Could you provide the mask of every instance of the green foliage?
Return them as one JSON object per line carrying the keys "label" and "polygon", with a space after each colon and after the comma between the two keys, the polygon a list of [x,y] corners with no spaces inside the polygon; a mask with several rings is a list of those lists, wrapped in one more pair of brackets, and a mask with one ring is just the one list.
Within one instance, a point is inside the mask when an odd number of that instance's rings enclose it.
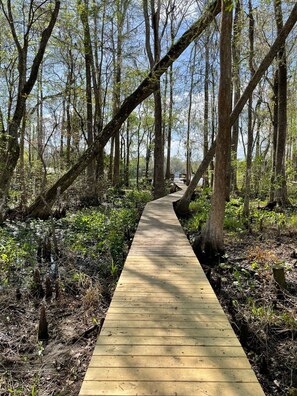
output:
{"label": "green foliage", "polygon": [[142,209],[145,205],[147,203],[153,199],[152,193],[150,191],[146,190],[141,191],[134,189],[136,190],[131,190],[126,193],[124,201],[124,206],[128,208],[130,207],[131,208],[136,207],[134,208]]}
{"label": "green foliage", "polygon": [[23,231],[17,233],[13,228],[0,228],[0,277],[3,284],[7,284],[11,281],[17,281],[28,273],[28,267],[34,263],[35,255],[34,253],[36,245],[34,241],[34,236],[30,237],[28,233]]}
{"label": "green foliage", "polygon": [[108,225],[108,229],[107,238],[108,244],[112,258],[118,265],[123,259],[124,247],[125,239],[130,236],[130,232],[135,228],[138,220],[138,213],[136,209],[129,209],[123,208],[121,209],[113,209],[110,214]]}
{"label": "green foliage", "polygon": [[186,228],[187,228],[189,232],[194,232],[201,229],[202,227],[206,222],[210,208],[209,189],[203,189],[200,196],[190,203],[189,208],[192,214],[192,215],[186,223]]}
{"label": "green foliage", "polygon": [[275,314],[273,308],[270,306],[265,306],[259,305],[258,307],[255,301],[252,301],[252,303],[250,307],[251,313],[252,315],[264,324],[273,323],[275,320]]}
{"label": "green foliage", "polygon": [[287,218],[287,227],[288,231],[295,233],[297,232],[297,214],[293,214]]}
{"label": "green foliage", "polygon": [[151,194],[146,191],[141,191],[131,190],[123,197],[119,197],[114,190],[109,197],[113,207],[106,209],[104,213],[101,208],[84,209],[63,220],[64,227],[70,228],[65,239],[65,244],[77,253],[85,257],[89,257],[93,259],[102,255],[111,255],[113,262],[111,266],[111,273],[114,275],[116,271],[114,266],[121,265],[125,254],[127,250],[126,242],[131,236],[136,227],[141,210],[147,201],[151,200]]}
{"label": "green foliage", "polygon": [[[56,223],[56,231],[59,238],[59,246],[66,256],[71,252],[78,262],[82,260],[99,265],[98,270],[107,275],[116,276],[122,264],[128,249],[128,243],[137,225],[142,208],[152,198],[149,192],[132,190],[122,197],[113,192],[112,200],[107,208],[99,207],[77,211]],[[38,240],[49,234],[49,223],[45,221],[35,221],[26,224],[22,223],[13,223],[5,227],[0,227],[0,276],[2,285],[13,283],[17,285],[28,286],[32,285],[32,269],[36,268]],[[74,270],[73,280],[79,288],[88,281],[80,270]],[[43,273],[47,269],[41,269]]]}
{"label": "green foliage", "polygon": [[112,258],[111,264],[111,268],[110,266],[111,270],[111,274],[114,278],[117,274],[118,270],[118,268],[116,264]]}
{"label": "green foliage", "polygon": [[258,301],[251,297],[248,297],[246,301],[249,308],[250,312],[254,319],[260,322],[263,326],[268,325],[278,326],[282,328],[284,327],[289,330],[296,330],[297,328],[296,318],[293,310],[288,309],[285,311],[279,311],[273,308],[268,302],[267,304],[263,303],[262,304]]}
{"label": "green foliage", "polygon": [[225,211],[224,228],[229,231],[236,231],[234,232],[242,231],[244,227],[243,224],[242,216],[243,206],[243,200],[240,198],[236,199],[232,198],[229,202],[226,203]]}
{"label": "green foliage", "polygon": [[282,212],[270,211],[255,209],[251,211],[251,216],[254,226],[255,229],[259,231],[263,231],[265,228],[269,228],[274,227],[278,229],[283,228],[286,226],[287,222],[287,218],[286,214]]}
{"label": "green foliage", "polygon": [[[208,217],[211,203],[209,197],[210,193],[210,189],[204,189],[199,197],[194,201],[190,202],[190,210],[192,214],[191,218],[187,222],[186,226],[189,232],[194,232],[201,229],[206,222]],[[243,203],[241,198],[237,199],[232,199],[226,203],[225,214],[224,226],[226,230],[231,231],[240,231],[244,228],[241,216],[242,211]]]}
{"label": "green foliage", "polygon": [[78,253],[80,253],[84,256],[88,254],[92,257],[104,252],[107,247],[105,242],[107,234],[107,217],[97,209],[84,209],[77,212],[73,215],[64,219],[64,225],[66,222],[66,226],[70,226],[70,232],[68,232],[65,238],[65,244]]}

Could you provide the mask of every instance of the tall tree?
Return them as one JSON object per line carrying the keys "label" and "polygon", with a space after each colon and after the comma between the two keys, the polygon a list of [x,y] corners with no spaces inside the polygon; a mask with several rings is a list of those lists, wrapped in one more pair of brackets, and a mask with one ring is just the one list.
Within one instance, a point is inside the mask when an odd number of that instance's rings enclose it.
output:
{"label": "tall tree", "polygon": [[[252,112],[253,101],[251,96],[248,101],[248,125],[247,129],[248,133],[247,142],[246,168],[245,177],[244,203],[243,209],[243,213],[244,217],[249,218],[249,205],[251,189],[251,174],[252,162],[253,140],[253,110]],[[249,0],[248,2],[249,12],[248,16],[249,22],[249,58],[249,64],[250,78],[252,78],[254,71],[253,63],[254,53],[254,27],[255,23],[253,13],[252,2]]]}
{"label": "tall tree", "polygon": [[[210,33],[211,32],[207,31],[205,43],[205,64],[204,87],[204,115],[203,120],[204,118],[203,125],[203,157],[205,157],[208,151],[209,129],[209,86],[210,64],[209,46],[210,38]],[[203,185],[208,188],[209,183],[208,172],[206,169],[203,179]]]}
{"label": "tall tree", "polygon": [[[241,0],[236,2],[235,9],[233,28],[232,51],[233,61],[233,103],[236,104],[240,97],[240,63],[241,41],[241,34],[243,22],[242,21],[242,7]],[[236,192],[238,191],[237,178],[237,156],[238,148],[239,126],[239,119],[237,119],[234,124],[232,129],[231,146],[231,166],[230,175],[231,191]]]}
{"label": "tall tree", "polygon": [[[286,143],[287,135],[287,66],[286,45],[284,44],[279,51],[277,61],[278,59],[277,87],[278,85],[277,94],[277,104],[276,108],[277,114],[276,133],[277,131],[276,147],[275,170],[275,175],[274,179],[275,187],[275,199],[281,207],[282,206],[290,204],[288,199],[286,179],[285,164]],[[277,31],[279,33],[283,27],[282,5],[281,0],[275,0],[274,2]]]}
{"label": "tall tree", "polygon": [[[161,86],[160,78],[155,80],[156,88],[154,92],[155,139],[154,140],[154,197],[159,198],[165,195],[164,166],[164,144],[162,124],[162,109]],[[153,33],[153,49],[152,51],[150,40],[150,24],[148,6],[148,0],[143,0],[146,31],[146,47],[151,69],[160,61],[161,52],[160,29],[161,0],[150,0],[151,22]]]}
{"label": "tall tree", "polygon": [[191,124],[192,118],[192,109],[193,101],[194,85],[195,81],[194,80],[194,74],[195,66],[197,55],[197,43],[194,43],[194,47],[192,49],[190,59],[190,73],[191,77],[190,77],[189,100],[189,104],[187,114],[187,119],[186,142],[186,184],[189,185],[191,178],[191,145],[190,134],[192,126]]}
{"label": "tall tree", "polygon": [[231,105],[231,61],[232,57],[231,50],[232,20],[232,13],[230,9],[230,2],[222,0],[221,9],[222,7],[220,33],[220,72],[218,102],[218,130],[216,150],[214,185],[213,195],[212,195],[210,212],[203,235],[203,242],[204,250],[211,256],[224,252],[223,228],[225,208],[226,182],[228,167],[228,153],[230,149],[231,135],[231,125],[230,121]]}
{"label": "tall tree", "polygon": [[[85,79],[86,117],[87,141],[88,147],[92,144],[94,140],[93,119],[93,108],[92,101],[93,97],[92,92],[92,70],[94,70],[94,60],[93,53],[90,30],[89,21],[89,0],[78,0],[78,10],[83,27],[83,47],[84,51],[85,71]],[[95,194],[95,162],[91,161],[87,168],[88,182],[87,188],[90,195]]]}
{"label": "tall tree", "polygon": [[[115,2],[116,10],[115,8],[116,22],[116,45],[113,62],[114,64],[113,91],[113,115],[115,115],[120,107],[121,99],[121,91],[122,69],[123,33],[124,24],[128,7],[130,0],[116,0]],[[114,134],[114,150],[113,173],[113,184],[118,187],[120,183],[120,135],[119,131]]]}

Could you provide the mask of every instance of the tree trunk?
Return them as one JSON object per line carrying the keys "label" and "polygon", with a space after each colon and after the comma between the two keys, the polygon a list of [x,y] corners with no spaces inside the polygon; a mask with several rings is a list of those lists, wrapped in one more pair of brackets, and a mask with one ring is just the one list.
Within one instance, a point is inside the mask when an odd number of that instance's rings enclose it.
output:
{"label": "tree trunk", "polygon": [[41,65],[37,81],[37,96],[36,123],[37,145],[37,165],[35,183],[35,189],[38,193],[42,192],[45,187],[46,181],[45,174],[43,166],[44,160],[43,161],[44,143],[44,136],[43,113],[43,88],[42,65]]}
{"label": "tree trunk", "polygon": [[[233,102],[236,104],[240,97],[240,56],[241,48],[240,44],[242,27],[242,9],[241,0],[236,2],[235,11],[234,21],[233,38],[232,46],[233,64],[233,79],[234,81],[233,86],[234,98]],[[238,192],[237,177],[237,156],[238,148],[239,126],[239,122],[238,117],[233,126],[231,141],[231,159],[230,182],[230,187],[232,192]]]}
{"label": "tree trunk", "polygon": [[156,199],[161,197],[165,195],[164,169],[164,143],[162,127],[162,112],[161,89],[161,85],[159,80],[158,85],[158,89],[154,94],[155,110],[154,108],[155,120],[155,128],[154,151],[154,198]]}
{"label": "tree trunk", "polygon": [[[275,182],[276,186],[275,195],[275,199],[280,206],[290,205],[288,198],[286,181],[285,162],[287,131],[287,61],[285,43],[284,44],[279,51],[278,56],[278,91],[277,138],[275,169]],[[275,6],[275,13],[278,35],[283,27],[282,9],[281,6],[281,0],[275,0],[274,4]]]}
{"label": "tree trunk", "polygon": [[206,254],[212,257],[223,252],[224,250],[223,228],[225,207],[226,179],[228,167],[228,154],[230,146],[231,134],[230,116],[231,111],[231,46],[232,22],[232,12],[228,8],[229,4],[222,0],[222,8],[220,38],[220,74],[218,100],[218,130],[216,150],[214,189],[211,202],[211,207],[209,216],[203,235],[203,243]]}
{"label": "tree trunk", "polygon": [[129,187],[130,164],[130,147],[131,143],[130,136],[130,120],[128,117],[127,121],[126,136],[126,152],[125,171],[125,186],[128,187]]}
{"label": "tree trunk", "polygon": [[[208,152],[209,126],[209,71],[210,67],[209,60],[209,32],[207,32],[205,46],[205,67],[204,90],[204,110],[203,133],[203,157],[205,157],[207,152]],[[204,188],[209,186],[209,181],[208,172],[206,169],[206,171],[203,178],[203,184]]]}
{"label": "tree trunk", "polygon": [[[162,109],[161,86],[160,76],[155,82],[156,86],[156,89],[154,93],[154,107],[155,129],[154,152],[154,198],[156,199],[165,195],[164,160],[164,143],[162,123]],[[151,0],[150,4],[151,6],[151,21],[153,32],[153,52],[150,43],[150,24],[147,0],[144,0],[143,4],[144,6],[144,10],[146,34],[146,49],[151,69],[153,69],[154,65],[160,61],[160,57],[161,49],[160,45],[159,28],[161,5],[160,0]]]}
{"label": "tree trunk", "polygon": [[[82,0],[78,0],[79,10],[81,21],[83,26],[84,38],[84,54],[85,66],[86,88],[85,94],[86,102],[86,114],[87,136],[87,141],[88,147],[92,145],[94,140],[93,125],[93,117],[92,94],[92,65],[93,61],[91,37],[90,33],[89,20],[89,0],[84,0],[84,3],[82,5]],[[92,195],[95,194],[95,165],[94,161],[91,161],[87,168],[87,174],[88,184],[87,186],[88,194]]]}
{"label": "tree trunk", "polygon": [[[114,60],[114,70],[113,93],[113,117],[117,113],[120,107],[122,71],[122,55],[123,35],[123,31],[126,14],[128,6],[130,0],[116,0],[116,9],[117,33],[116,48],[116,52]],[[114,133],[114,151],[113,174],[113,186],[119,187],[121,183],[120,176],[120,164],[121,160],[120,145],[120,134],[119,130]]]}
{"label": "tree trunk", "polygon": [[189,102],[187,118],[187,122],[186,143],[186,184],[189,185],[191,180],[191,148],[190,135],[191,127],[192,105],[193,98],[194,84],[194,73],[196,58],[197,50],[197,46],[195,42],[194,45],[193,52],[191,52],[191,57],[190,61],[192,64],[190,68],[191,72],[191,77],[189,95]]}
{"label": "tree trunk", "polygon": [[27,203],[27,193],[25,173],[25,143],[26,119],[26,107],[25,105],[24,117],[23,117],[21,129],[20,134],[20,160],[19,164],[20,174],[21,192],[20,207],[22,211],[25,207]]}
{"label": "tree trunk", "polygon": [[[248,130],[247,151],[246,162],[245,183],[244,200],[243,211],[243,215],[247,220],[249,216],[249,207],[251,188],[251,174],[252,162],[253,140],[253,122],[252,101],[251,97],[248,102]],[[254,19],[252,5],[251,0],[248,1],[249,8],[249,16],[248,14],[249,22],[249,46],[250,44],[249,53],[249,68],[251,79],[254,73],[253,63],[254,51]]]}
{"label": "tree trunk", "polygon": [[173,69],[171,64],[169,72],[169,98],[168,119],[168,123],[167,144],[167,153],[166,168],[165,177],[168,181],[170,178],[171,170],[170,166],[171,162],[171,138],[172,134],[173,118],[173,88],[174,84],[173,77]]}

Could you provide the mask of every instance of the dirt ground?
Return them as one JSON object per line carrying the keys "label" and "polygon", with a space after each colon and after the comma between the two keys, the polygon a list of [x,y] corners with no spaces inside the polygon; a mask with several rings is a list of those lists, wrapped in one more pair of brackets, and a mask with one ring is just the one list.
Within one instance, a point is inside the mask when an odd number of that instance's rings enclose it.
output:
{"label": "dirt ground", "polygon": [[[104,282],[97,277],[93,270],[75,272],[72,261],[66,260],[61,266],[62,280],[57,292],[53,286],[53,295],[49,298],[36,296],[26,288],[18,291],[14,288],[4,287],[0,292],[0,396],[16,395],[27,396],[77,396],[100,329],[110,302],[115,283],[114,279],[104,279]],[[46,315],[48,326],[48,340],[39,341],[38,332],[40,313],[40,309],[43,304],[46,309]]]}
{"label": "dirt ground", "polygon": [[[297,255],[296,235],[281,235],[271,232],[263,235],[246,235],[241,238],[227,237],[226,244],[226,260],[214,269],[204,266],[206,273],[210,274],[211,282],[226,313],[246,352],[248,357],[267,396],[293,396],[297,395]],[[281,289],[275,281],[273,275],[273,268],[284,268],[286,289]]]}
{"label": "dirt ground", "polygon": [[[103,319],[107,310],[115,284],[112,279],[103,283],[94,275],[68,281],[66,276],[57,297],[54,291],[52,296],[46,300],[35,297],[26,290],[16,292],[15,288],[4,287],[0,291],[0,396],[16,395],[31,396],[77,396]],[[267,395],[296,395],[297,381],[297,272],[296,235],[277,236],[273,234],[263,236],[251,235],[240,238],[226,238],[226,259],[215,270],[205,266],[206,271],[231,322],[242,342],[253,367]],[[40,306],[45,303],[48,325],[49,341],[38,341],[38,327]],[[273,279],[272,268],[275,263],[281,263],[285,268],[287,290],[280,290]],[[71,269],[64,264],[64,274],[71,273]]]}

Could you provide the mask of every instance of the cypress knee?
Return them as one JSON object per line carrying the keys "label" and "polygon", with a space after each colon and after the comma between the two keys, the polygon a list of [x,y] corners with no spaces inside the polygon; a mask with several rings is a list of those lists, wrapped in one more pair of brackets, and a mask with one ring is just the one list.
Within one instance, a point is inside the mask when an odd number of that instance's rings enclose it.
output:
{"label": "cypress knee", "polygon": [[48,328],[48,324],[46,316],[46,309],[44,304],[43,304],[40,309],[40,314],[38,332],[38,340],[41,341],[46,341],[49,339]]}

